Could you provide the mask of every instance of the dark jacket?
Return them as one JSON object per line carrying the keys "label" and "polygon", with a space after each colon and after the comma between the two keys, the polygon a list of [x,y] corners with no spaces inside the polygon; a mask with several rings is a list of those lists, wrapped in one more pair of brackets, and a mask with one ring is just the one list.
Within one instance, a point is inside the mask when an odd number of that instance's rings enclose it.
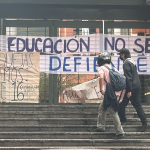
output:
{"label": "dark jacket", "polygon": [[104,97],[103,106],[106,111],[108,107],[111,106],[113,107],[114,111],[118,111],[118,107],[119,105],[118,104],[116,95],[111,83],[108,83],[107,81],[106,85],[106,89]]}
{"label": "dark jacket", "polygon": [[140,81],[139,78],[136,65],[133,59],[129,58],[127,58],[124,63],[123,65],[124,75],[126,78],[126,90],[127,92],[131,92],[133,90],[137,89],[141,89]]}

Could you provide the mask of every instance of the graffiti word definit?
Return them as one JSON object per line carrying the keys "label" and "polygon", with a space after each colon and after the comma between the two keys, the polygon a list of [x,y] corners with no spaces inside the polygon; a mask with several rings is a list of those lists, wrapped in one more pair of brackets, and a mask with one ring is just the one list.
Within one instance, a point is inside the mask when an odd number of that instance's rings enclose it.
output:
{"label": "graffiti word definit", "polygon": [[[58,70],[62,67],[64,72],[76,72],[78,71],[78,67],[84,65],[80,62],[82,61],[83,63],[82,58],[82,57],[64,57],[62,60],[60,57],[56,56],[51,56],[50,59],[49,71],[60,71]],[[85,68],[86,68],[87,72],[90,71],[90,63],[89,63],[90,61],[88,57],[87,57],[84,63]],[[93,66],[92,71],[97,72],[97,71],[96,67],[98,66],[97,63],[97,57],[93,57]],[[70,60],[73,58],[73,66],[72,63],[70,65]],[[57,63],[57,67],[56,65]],[[86,63],[86,66],[85,65]],[[68,68],[70,69],[67,69]]]}

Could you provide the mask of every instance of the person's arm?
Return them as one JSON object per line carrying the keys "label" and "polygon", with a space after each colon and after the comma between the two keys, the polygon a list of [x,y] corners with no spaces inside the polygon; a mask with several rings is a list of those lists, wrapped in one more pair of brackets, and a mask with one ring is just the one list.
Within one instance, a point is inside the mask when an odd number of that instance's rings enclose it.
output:
{"label": "person's arm", "polygon": [[105,93],[103,90],[104,82],[104,74],[102,73],[98,76],[100,77],[99,80],[100,91],[103,96]]}
{"label": "person's arm", "polygon": [[129,98],[131,96],[132,86],[132,80],[133,82],[132,77],[133,79],[132,74],[131,65],[129,63],[125,63],[123,68],[124,70],[124,74],[126,78],[126,83],[127,97]]}

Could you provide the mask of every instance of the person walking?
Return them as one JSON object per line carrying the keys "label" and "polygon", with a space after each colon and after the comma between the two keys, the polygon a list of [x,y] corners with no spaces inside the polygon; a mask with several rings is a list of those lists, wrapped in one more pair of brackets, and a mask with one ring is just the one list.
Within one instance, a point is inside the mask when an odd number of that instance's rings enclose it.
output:
{"label": "person walking", "polygon": [[141,105],[140,99],[140,95],[141,87],[139,78],[136,65],[134,61],[131,57],[130,52],[128,49],[124,48],[122,50],[121,48],[119,55],[120,55],[120,59],[124,61],[123,67],[124,75],[126,78],[126,92],[123,101],[119,104],[119,108],[118,112],[120,119],[122,125],[125,125],[127,121],[125,114],[125,108],[128,104],[130,99],[131,104],[134,106],[134,107],[137,113],[139,118],[140,118],[142,125],[142,127],[138,130],[141,132],[143,132],[147,130],[147,125],[148,127],[146,116]]}
{"label": "person walking", "polygon": [[108,112],[113,120],[114,125],[116,133],[116,139],[119,139],[124,137],[124,131],[121,125],[121,123],[118,114],[118,106],[117,97],[119,97],[121,92],[115,92],[112,87],[110,83],[109,69],[107,69],[112,67],[110,63],[111,63],[111,57],[110,53],[106,52],[99,54],[97,61],[98,66],[99,66],[98,70],[99,76],[99,81],[100,91],[103,96],[104,96],[103,102],[100,104],[98,112],[97,124],[97,128],[93,131],[104,132],[105,130],[105,123],[107,112]]}

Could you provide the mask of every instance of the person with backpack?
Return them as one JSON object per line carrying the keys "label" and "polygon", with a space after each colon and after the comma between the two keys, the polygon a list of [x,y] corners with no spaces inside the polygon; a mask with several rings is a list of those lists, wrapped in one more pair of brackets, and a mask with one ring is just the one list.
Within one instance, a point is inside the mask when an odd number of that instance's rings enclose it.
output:
{"label": "person with backpack", "polygon": [[[104,96],[103,102],[101,103],[99,107],[97,123],[97,127],[95,130],[95,131],[104,132],[105,130],[105,123],[107,112],[108,112],[113,120],[114,125],[116,133],[116,139],[119,139],[124,137],[124,131],[121,125],[121,123],[118,114],[118,103],[117,98],[119,98],[121,92],[115,92],[114,88],[112,87],[115,86],[111,84],[112,82],[110,78],[110,70],[113,69],[112,73],[113,72],[117,72],[120,75],[117,71],[117,69],[113,68],[112,69],[111,62],[111,54],[107,52],[106,52],[99,54],[99,55],[97,59],[97,63],[99,67],[98,69],[99,77],[99,85],[101,94]],[[117,79],[118,79],[117,75],[116,78]],[[124,80],[125,82],[125,77]],[[122,85],[124,86],[126,85]],[[124,88],[126,87],[122,87]]]}
{"label": "person with backpack", "polygon": [[142,127],[138,130],[141,132],[143,132],[147,130],[147,125],[148,127],[146,116],[141,105],[140,99],[140,95],[141,87],[139,78],[136,65],[134,61],[131,57],[130,52],[128,49],[124,48],[122,50],[121,48],[119,55],[120,55],[120,59],[124,61],[123,67],[124,73],[125,78],[126,76],[126,92],[123,100],[122,103],[119,104],[119,111],[118,111],[120,119],[122,125],[125,125],[127,121],[125,114],[125,108],[128,104],[130,99],[131,104],[134,106],[134,107],[142,123]]}

